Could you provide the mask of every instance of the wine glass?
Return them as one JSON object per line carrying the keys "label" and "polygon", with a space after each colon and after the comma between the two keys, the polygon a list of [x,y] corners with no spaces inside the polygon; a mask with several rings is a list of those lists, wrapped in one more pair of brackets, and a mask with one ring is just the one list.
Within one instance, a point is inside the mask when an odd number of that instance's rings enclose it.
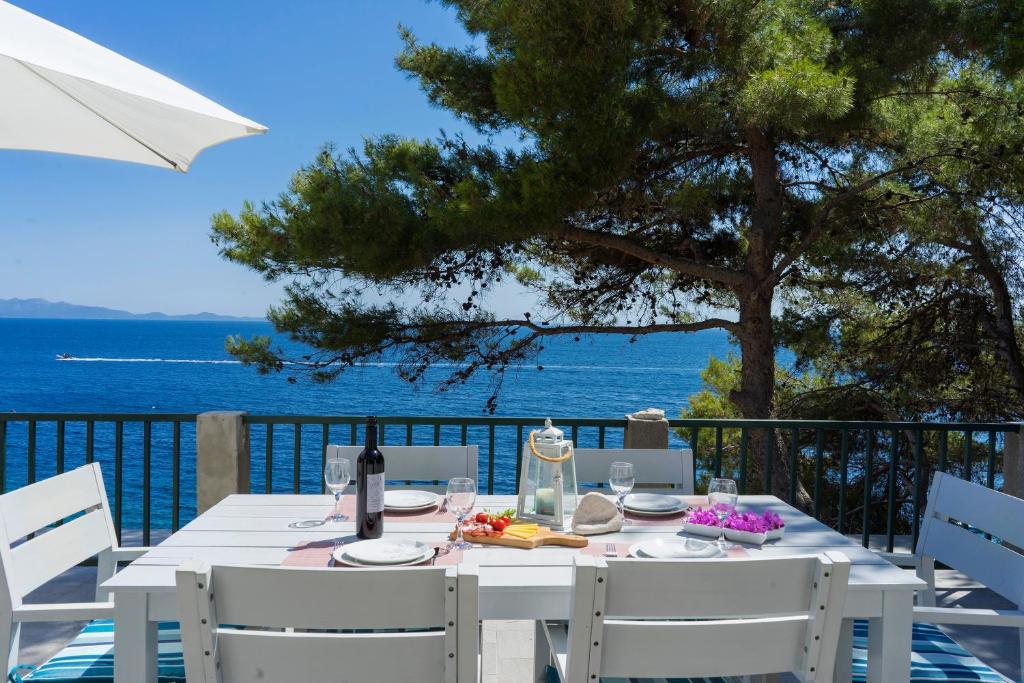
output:
{"label": "wine glass", "polygon": [[624,500],[631,491],[635,484],[635,476],[633,464],[628,462],[614,462],[610,465],[609,484],[617,499],[617,508],[625,526],[624,504]]}
{"label": "wine glass", "polygon": [[349,517],[341,513],[341,504],[342,494],[350,483],[351,473],[349,460],[342,458],[333,458],[326,461],[324,472],[324,477],[327,488],[335,495],[335,506],[330,518],[334,522],[347,521]]}
{"label": "wine glass", "polygon": [[458,477],[448,480],[446,495],[447,508],[453,512],[457,518],[456,537],[453,543],[449,544],[449,549],[468,549],[472,545],[463,539],[463,524],[467,515],[474,507],[476,496],[476,485],[473,479],[464,477]]}
{"label": "wine glass", "polygon": [[712,478],[708,487],[708,499],[712,509],[718,517],[721,531],[717,544],[723,550],[733,547],[733,544],[728,543],[725,539],[725,529],[724,522],[735,508],[738,500],[738,492],[736,482],[730,479],[718,478]]}

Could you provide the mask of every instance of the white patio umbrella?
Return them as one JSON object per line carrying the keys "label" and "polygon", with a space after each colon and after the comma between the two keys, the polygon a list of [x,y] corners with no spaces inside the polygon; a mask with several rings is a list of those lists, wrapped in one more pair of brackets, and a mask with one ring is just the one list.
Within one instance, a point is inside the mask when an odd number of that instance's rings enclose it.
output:
{"label": "white patio umbrella", "polygon": [[238,115],[174,81],[66,29],[0,0],[0,148],[37,150],[105,158],[172,168],[185,173],[201,150],[224,141],[265,132],[268,128]]}

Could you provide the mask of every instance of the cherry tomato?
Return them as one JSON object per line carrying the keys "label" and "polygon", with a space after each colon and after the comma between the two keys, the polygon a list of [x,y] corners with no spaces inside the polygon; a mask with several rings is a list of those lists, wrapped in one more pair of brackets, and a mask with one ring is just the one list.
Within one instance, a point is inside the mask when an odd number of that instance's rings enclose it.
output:
{"label": "cherry tomato", "polygon": [[499,519],[504,523],[506,527],[512,524],[512,519],[508,516],[503,516]]}
{"label": "cherry tomato", "polygon": [[489,519],[488,513],[481,512],[476,515],[475,520],[477,523],[484,524],[488,523]]}
{"label": "cherry tomato", "polygon": [[507,527],[507,523],[502,519],[498,519],[491,522],[491,526],[494,531],[501,532]]}

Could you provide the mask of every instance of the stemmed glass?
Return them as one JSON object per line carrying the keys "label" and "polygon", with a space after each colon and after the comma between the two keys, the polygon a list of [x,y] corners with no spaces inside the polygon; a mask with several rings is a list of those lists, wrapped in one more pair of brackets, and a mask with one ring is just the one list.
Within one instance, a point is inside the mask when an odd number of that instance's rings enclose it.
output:
{"label": "stemmed glass", "polygon": [[476,485],[473,479],[464,477],[457,477],[449,480],[447,485],[446,496],[447,508],[453,512],[457,518],[456,537],[453,543],[448,544],[449,549],[456,549],[463,550],[473,547],[463,539],[463,524],[467,515],[474,507],[476,496]]}
{"label": "stemmed glass", "polygon": [[342,458],[334,458],[326,461],[324,475],[326,486],[335,496],[335,506],[330,519],[335,522],[347,521],[349,517],[341,513],[341,496],[351,481],[350,460]]}
{"label": "stemmed glass", "polygon": [[721,530],[717,543],[718,547],[724,550],[734,546],[725,540],[725,531],[724,522],[735,508],[738,500],[738,492],[736,482],[730,479],[714,478],[709,482],[708,493],[709,504],[718,517]]}
{"label": "stemmed glass", "polygon": [[618,510],[625,526],[626,523],[624,512],[624,501],[635,485],[635,476],[633,464],[628,462],[614,462],[610,465],[609,482],[610,487],[616,496]]}

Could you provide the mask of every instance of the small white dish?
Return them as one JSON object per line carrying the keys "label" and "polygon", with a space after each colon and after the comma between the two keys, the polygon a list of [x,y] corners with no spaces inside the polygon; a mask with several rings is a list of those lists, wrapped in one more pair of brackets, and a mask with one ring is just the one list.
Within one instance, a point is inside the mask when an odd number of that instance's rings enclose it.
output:
{"label": "small white dish", "polygon": [[683,532],[711,538],[716,538],[720,537],[722,531],[721,527],[708,525],[696,524],[686,521],[683,526]]}
{"label": "small white dish", "polygon": [[434,549],[430,548],[424,555],[412,560],[405,562],[385,565],[360,562],[350,557],[346,553],[346,547],[341,547],[336,549],[332,552],[332,556],[335,562],[346,566],[367,568],[398,567],[412,566],[421,564],[431,559],[434,555]]}
{"label": "small white dish", "polygon": [[648,493],[634,493],[626,496],[623,503],[624,508],[631,513],[656,516],[676,514],[686,509],[688,504],[678,498],[668,495]]}
{"label": "small white dish", "polygon": [[420,490],[400,489],[384,491],[384,506],[386,510],[401,511],[415,511],[427,509],[436,506],[438,502],[438,496],[432,492]]}
{"label": "small white dish", "polygon": [[762,545],[767,539],[767,533],[757,533],[746,531],[725,528],[725,538],[733,542],[757,545]]}
{"label": "small white dish", "polygon": [[434,549],[419,541],[405,540],[391,540],[382,538],[360,541],[350,544],[346,544],[343,548],[345,556],[361,564],[388,566],[423,560],[424,555],[431,555]]}
{"label": "small white dish", "polygon": [[724,554],[718,546],[712,543],[696,539],[672,537],[674,538],[657,538],[635,544],[629,548],[629,555],[633,557],[659,559],[710,558],[719,557]]}

